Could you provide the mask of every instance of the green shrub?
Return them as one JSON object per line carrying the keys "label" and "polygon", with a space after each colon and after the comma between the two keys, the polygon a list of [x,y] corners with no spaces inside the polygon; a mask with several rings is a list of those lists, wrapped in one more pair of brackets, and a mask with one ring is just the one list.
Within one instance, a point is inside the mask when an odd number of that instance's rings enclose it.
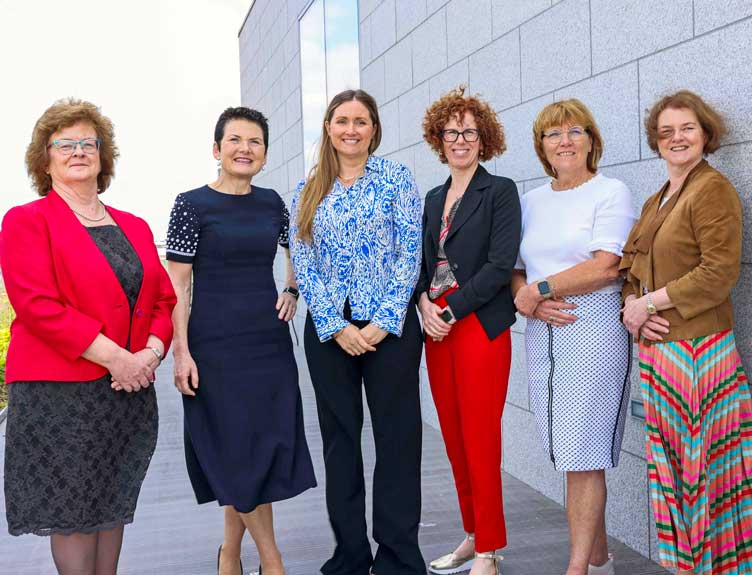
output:
{"label": "green shrub", "polygon": [[5,368],[6,356],[10,335],[10,324],[14,316],[13,311],[8,301],[7,296],[0,281],[0,411],[5,407],[7,400],[5,385]]}

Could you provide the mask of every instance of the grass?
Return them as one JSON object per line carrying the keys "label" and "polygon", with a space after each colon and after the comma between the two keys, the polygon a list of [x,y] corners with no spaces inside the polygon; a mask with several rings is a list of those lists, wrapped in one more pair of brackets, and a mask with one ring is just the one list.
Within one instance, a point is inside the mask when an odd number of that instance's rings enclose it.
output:
{"label": "grass", "polygon": [[0,410],[6,407],[7,399],[5,384],[5,366],[6,354],[10,336],[10,324],[14,316],[14,314],[9,302],[1,280],[0,281]]}

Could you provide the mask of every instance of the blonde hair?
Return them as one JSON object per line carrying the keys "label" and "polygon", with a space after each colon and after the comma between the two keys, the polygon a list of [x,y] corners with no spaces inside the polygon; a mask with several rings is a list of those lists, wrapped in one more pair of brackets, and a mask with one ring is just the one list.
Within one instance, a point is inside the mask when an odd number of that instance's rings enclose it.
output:
{"label": "blonde hair", "polygon": [[587,169],[592,173],[596,173],[599,162],[603,152],[603,141],[592,113],[580,100],[574,98],[548,104],[539,112],[533,125],[533,136],[535,151],[546,173],[553,178],[557,177],[555,170],[547,159],[543,146],[544,132],[552,127],[567,124],[574,124],[581,125],[589,135],[592,141],[592,148],[587,157]]}
{"label": "blonde hair", "polygon": [[351,101],[357,101],[363,104],[367,109],[375,129],[374,135],[368,147],[369,154],[373,153],[379,145],[381,140],[381,128],[376,101],[371,95],[362,90],[346,90],[334,96],[328,106],[322,127],[319,150],[319,161],[311,170],[301,193],[297,211],[298,235],[304,241],[310,243],[312,239],[313,222],[318,206],[330,191],[339,171],[339,163],[337,153],[333,146],[326,127],[332,120],[335,110],[344,103]]}
{"label": "blonde hair", "polygon": [[27,148],[25,159],[28,174],[37,193],[41,196],[46,196],[51,188],[52,180],[47,172],[49,165],[49,157],[48,153],[49,139],[56,132],[79,123],[91,124],[101,142],[99,147],[100,171],[97,177],[98,192],[102,193],[108,188],[115,173],[114,166],[119,154],[115,141],[113,124],[110,119],[103,115],[98,107],[89,102],[72,98],[58,100],[46,110],[37,121],[32,132],[32,138]]}

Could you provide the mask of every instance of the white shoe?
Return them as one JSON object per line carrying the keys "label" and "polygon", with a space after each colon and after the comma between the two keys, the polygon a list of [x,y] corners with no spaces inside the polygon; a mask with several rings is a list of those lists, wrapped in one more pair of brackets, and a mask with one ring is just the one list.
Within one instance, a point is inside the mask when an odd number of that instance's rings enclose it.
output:
{"label": "white shoe", "polygon": [[609,557],[606,563],[600,566],[595,566],[589,563],[588,570],[588,575],[615,575],[615,570],[614,566],[613,555],[609,554]]}

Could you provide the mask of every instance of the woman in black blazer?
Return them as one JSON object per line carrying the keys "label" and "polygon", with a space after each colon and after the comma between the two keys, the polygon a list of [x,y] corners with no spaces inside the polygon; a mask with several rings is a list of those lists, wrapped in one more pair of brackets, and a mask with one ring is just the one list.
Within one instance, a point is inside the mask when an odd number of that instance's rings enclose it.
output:
{"label": "woman in black blazer", "polygon": [[450,170],[449,180],[426,195],[423,219],[423,262],[416,293],[426,336],[426,356],[429,378],[447,451],[453,470],[466,537],[453,552],[430,562],[429,571],[441,575],[472,568],[471,575],[491,575],[500,571],[496,550],[507,545],[501,489],[501,418],[506,396],[511,357],[510,327],[516,319],[510,283],[518,252],[521,229],[520,202],[514,181],[490,174],[479,164],[503,153],[506,148],[503,129],[490,105],[475,97],[466,97],[462,86],[439,99],[429,107],[423,120],[424,138]]}

